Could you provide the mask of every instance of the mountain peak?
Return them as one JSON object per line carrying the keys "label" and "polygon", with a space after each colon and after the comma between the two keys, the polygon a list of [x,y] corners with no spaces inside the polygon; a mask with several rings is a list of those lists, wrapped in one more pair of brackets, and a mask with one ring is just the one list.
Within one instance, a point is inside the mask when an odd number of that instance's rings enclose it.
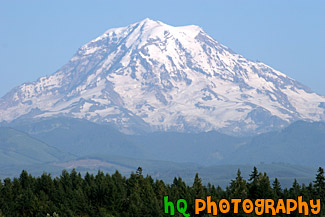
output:
{"label": "mountain peak", "polygon": [[191,25],[176,27],[169,25],[157,20],[153,20],[148,18],[140,21],[129,25],[125,27],[113,28],[108,30],[102,35],[94,40],[100,40],[109,36],[123,34],[123,36],[127,36],[127,35],[135,37],[143,36],[147,38],[141,40],[146,40],[151,37],[160,37],[170,33],[177,37],[181,36],[182,34],[190,36],[194,38],[200,32],[204,32],[200,26]]}
{"label": "mountain peak", "polygon": [[140,25],[141,26],[145,26],[143,25],[150,26],[163,25],[167,25],[157,20],[153,20],[149,18],[146,18],[136,23]]}
{"label": "mountain peak", "polygon": [[69,62],[55,73],[31,83],[26,83],[14,89],[0,100],[0,121],[10,121],[20,118],[48,118],[56,116],[65,116],[85,119],[95,122],[111,123],[121,130],[132,132],[147,130],[178,131],[202,131],[217,130],[228,133],[239,134],[250,132],[263,132],[283,127],[296,120],[310,120],[314,121],[325,120],[325,98],[308,90],[302,85],[280,72],[262,63],[250,61],[219,43],[197,26],[174,27],[148,18],[125,27],[110,29],[100,36],[81,47]]}
{"label": "mountain peak", "polygon": [[203,31],[201,27],[196,25],[191,25],[181,26],[175,27],[162,22],[158,20],[153,20],[149,18],[145,18],[145,19],[141,21],[134,24],[132,24],[129,26],[135,25],[144,26],[148,28],[146,29],[156,28],[154,27],[159,27],[172,28],[180,30],[185,30],[200,31],[204,32]]}

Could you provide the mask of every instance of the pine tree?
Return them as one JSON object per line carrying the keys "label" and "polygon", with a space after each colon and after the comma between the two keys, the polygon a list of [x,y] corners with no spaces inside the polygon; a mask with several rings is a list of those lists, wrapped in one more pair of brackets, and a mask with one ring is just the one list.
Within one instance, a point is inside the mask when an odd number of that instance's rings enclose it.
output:
{"label": "pine tree", "polygon": [[314,182],[314,186],[316,191],[316,193],[320,198],[321,200],[325,200],[325,182],[324,169],[321,167],[320,166],[317,172],[316,179]]}
{"label": "pine tree", "polygon": [[314,189],[316,194],[318,198],[316,199],[320,199],[322,204],[322,210],[320,214],[322,217],[325,213],[325,182],[324,169],[321,167],[320,166],[317,172],[316,179],[314,182]]}
{"label": "pine tree", "polygon": [[123,210],[127,205],[128,201],[127,200],[127,194],[128,188],[127,190],[127,185],[125,177],[121,177],[123,176],[117,171],[111,176],[112,180],[112,189],[111,193],[110,202],[112,206],[110,209],[111,210],[113,215],[117,215],[117,216],[121,214]]}
{"label": "pine tree", "polygon": [[248,198],[253,199],[257,199],[259,197],[258,192],[258,182],[259,174],[257,168],[254,166],[253,170],[249,177],[251,177],[247,180],[251,182],[248,185]]}
{"label": "pine tree", "polygon": [[162,216],[162,213],[159,207],[159,205],[153,186],[153,179],[149,176],[145,177],[147,178],[141,179],[140,180],[140,186],[141,190],[140,194],[142,202],[141,213],[141,215],[139,216],[146,217],[150,217],[155,216],[159,217]]}
{"label": "pine tree", "polygon": [[196,173],[192,187],[192,193],[193,191],[192,196],[195,198],[199,198],[204,199],[205,194],[205,190],[202,184],[202,182],[201,177],[200,179],[198,173]]}
{"label": "pine tree", "polygon": [[298,198],[296,197],[300,196],[301,191],[301,187],[296,179],[295,178],[291,188],[289,189],[290,197],[293,198]]}
{"label": "pine tree", "polygon": [[137,175],[142,175],[142,171],[143,171],[142,167],[138,167],[137,171],[136,172]]}
{"label": "pine tree", "polygon": [[10,179],[11,178],[7,178],[3,180],[5,181],[4,182],[3,186],[2,191],[1,193],[5,203],[1,205],[1,209],[4,214],[8,216],[14,216],[15,210],[16,212],[14,205],[15,207],[15,199],[17,194],[18,193],[14,191],[13,186],[14,188],[13,183]]}
{"label": "pine tree", "polygon": [[127,187],[128,191],[127,202],[125,210],[123,213],[123,217],[124,216],[136,217],[141,216],[141,210],[143,205],[142,203],[141,194],[141,190],[139,182],[139,179],[143,177],[133,173],[132,173],[130,177],[127,181]]}
{"label": "pine tree", "polygon": [[[241,175],[241,173],[240,169],[238,169],[236,179],[231,181],[230,185],[228,190],[229,194],[228,196],[229,200],[232,199],[242,199],[242,200],[246,199],[248,195],[248,191],[247,184],[245,180]],[[243,211],[242,209],[239,209],[239,213],[236,215],[243,216],[247,216]],[[235,211],[232,208],[231,212]],[[225,216],[232,216],[229,214]]]}
{"label": "pine tree", "polygon": [[257,179],[259,174],[258,175],[258,171],[255,165],[252,172],[249,176],[250,178],[249,177],[248,181],[253,181]]}
{"label": "pine tree", "polygon": [[[194,205],[195,199],[204,199],[204,198],[206,194],[204,187],[203,188],[201,177],[200,179],[198,173],[196,173],[193,184],[191,190],[191,200],[189,202],[188,211],[193,213],[194,211]],[[202,216],[205,214],[200,214],[196,216]]]}
{"label": "pine tree", "polygon": [[230,189],[230,198],[245,199],[247,198],[248,194],[248,190],[246,184],[246,182],[241,175],[241,172],[238,168],[237,175],[236,179],[231,181],[229,189]]}
{"label": "pine tree", "polygon": [[273,193],[270,182],[269,178],[265,172],[262,176],[262,173],[259,174],[258,183],[258,190],[257,188],[258,196],[259,198],[264,199],[272,198],[273,194]]}
{"label": "pine tree", "polygon": [[164,196],[168,196],[168,190],[165,184],[162,180],[156,180],[155,185],[154,183],[154,188],[155,194],[157,198],[158,202],[158,204],[162,213],[163,213],[164,205]]}
{"label": "pine tree", "polygon": [[278,179],[276,177],[272,185],[273,187],[273,197],[274,199],[278,199],[282,197],[283,193],[282,192],[281,185]]}

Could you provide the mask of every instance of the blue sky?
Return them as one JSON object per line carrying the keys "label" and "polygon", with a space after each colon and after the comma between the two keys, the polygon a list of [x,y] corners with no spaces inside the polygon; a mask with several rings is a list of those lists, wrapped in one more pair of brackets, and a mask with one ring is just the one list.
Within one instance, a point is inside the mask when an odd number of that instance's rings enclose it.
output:
{"label": "blue sky", "polygon": [[16,0],[8,1],[0,0],[0,97],[14,87],[26,81],[33,81],[41,76],[53,73],[66,63],[70,59],[80,46],[93,39],[110,28],[124,26],[141,20],[147,17],[177,26],[193,24],[201,26],[205,31],[218,41],[249,59],[261,61],[299,81],[318,93],[325,95],[325,0],[303,0],[205,0],[201,1],[193,0],[154,0],[146,1],[122,0],[118,1],[98,0],[87,1],[83,0],[58,0],[54,1],[46,0],[20,1]]}

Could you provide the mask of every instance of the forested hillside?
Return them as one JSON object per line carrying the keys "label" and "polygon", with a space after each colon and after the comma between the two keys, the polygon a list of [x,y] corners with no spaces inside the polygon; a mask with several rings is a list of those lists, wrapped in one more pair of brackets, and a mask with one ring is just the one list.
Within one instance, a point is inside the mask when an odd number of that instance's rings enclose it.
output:
{"label": "forested hillside", "polygon": [[[307,186],[300,185],[296,180],[290,188],[282,189],[280,182],[276,179],[271,181],[266,173],[261,173],[254,167],[249,179],[245,180],[241,175],[240,169],[238,171],[236,179],[232,180],[225,189],[210,184],[203,186],[198,174],[194,178],[194,183],[190,186],[185,184],[181,177],[175,178],[172,184],[166,184],[160,180],[155,180],[150,176],[146,176],[142,175],[142,168],[138,168],[136,172],[131,174],[128,178],[124,177],[117,171],[111,175],[98,171],[97,175],[87,174],[83,177],[73,169],[70,173],[64,170],[60,177],[52,178],[50,174],[45,173],[39,177],[34,177],[23,171],[18,178],[2,180],[0,186],[0,216],[34,216],[38,217],[53,216],[84,216],[129,217],[148,217],[171,216],[164,213],[164,196],[169,196],[169,201],[176,203],[177,199],[184,198],[188,203],[188,207],[187,212],[192,216],[211,216],[211,214],[194,215],[194,202],[195,198],[204,198],[211,195],[214,202],[223,199],[239,198],[243,199],[248,198],[252,200],[265,198],[276,200],[280,198],[286,199],[288,198],[297,199],[298,196],[302,196],[304,201],[308,201],[312,199],[321,199],[322,207],[322,211],[318,216],[324,215],[325,187],[325,180],[323,168],[319,168],[314,181]],[[302,215],[296,211],[288,215],[282,216],[297,216]],[[218,212],[218,216],[233,216],[232,211],[226,215]],[[240,214],[239,212],[238,216],[254,216],[254,214]],[[175,216],[182,216],[178,212]],[[265,216],[271,216],[271,214],[265,214]]]}

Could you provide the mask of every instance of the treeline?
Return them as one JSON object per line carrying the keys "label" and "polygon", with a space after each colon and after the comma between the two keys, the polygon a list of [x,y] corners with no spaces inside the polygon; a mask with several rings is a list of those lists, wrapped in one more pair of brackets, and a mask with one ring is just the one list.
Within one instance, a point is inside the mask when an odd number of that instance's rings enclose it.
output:
{"label": "treeline", "polygon": [[[117,171],[113,175],[105,174],[100,171],[95,175],[87,173],[84,177],[74,169],[70,173],[64,170],[60,177],[53,178],[50,174],[45,173],[39,177],[33,177],[24,170],[18,178],[11,179],[7,178],[0,182],[0,216],[13,217],[18,217],[73,216],[118,217],[162,217],[171,215],[164,213],[164,196],[168,195],[170,201],[176,202],[179,199],[185,199],[188,203],[188,207],[187,212],[192,216],[212,216],[207,214],[194,215],[194,202],[195,198],[205,198],[210,195],[214,201],[225,199],[239,198],[243,199],[248,198],[252,200],[257,199],[272,199],[276,200],[280,198],[285,199],[290,198],[295,199],[299,196],[303,196],[305,201],[313,199],[321,199],[322,206],[322,210],[319,216],[324,216],[325,186],[324,168],[319,168],[314,181],[308,185],[300,184],[295,180],[290,188],[282,189],[280,183],[277,178],[272,183],[266,173],[262,174],[254,167],[249,179],[245,180],[241,175],[240,170],[238,171],[236,179],[232,180],[226,189],[223,189],[210,184],[203,186],[201,180],[197,174],[191,187],[180,178],[175,178],[172,184],[167,184],[160,180],[155,180],[150,176],[143,176],[141,167],[128,178],[124,177]],[[227,214],[218,213],[218,216],[235,216],[231,212]],[[256,214],[245,214],[243,213],[236,216],[253,216]],[[296,212],[289,216],[303,216]],[[184,216],[177,212],[175,216]],[[266,214],[262,216],[270,216],[270,214]]]}

